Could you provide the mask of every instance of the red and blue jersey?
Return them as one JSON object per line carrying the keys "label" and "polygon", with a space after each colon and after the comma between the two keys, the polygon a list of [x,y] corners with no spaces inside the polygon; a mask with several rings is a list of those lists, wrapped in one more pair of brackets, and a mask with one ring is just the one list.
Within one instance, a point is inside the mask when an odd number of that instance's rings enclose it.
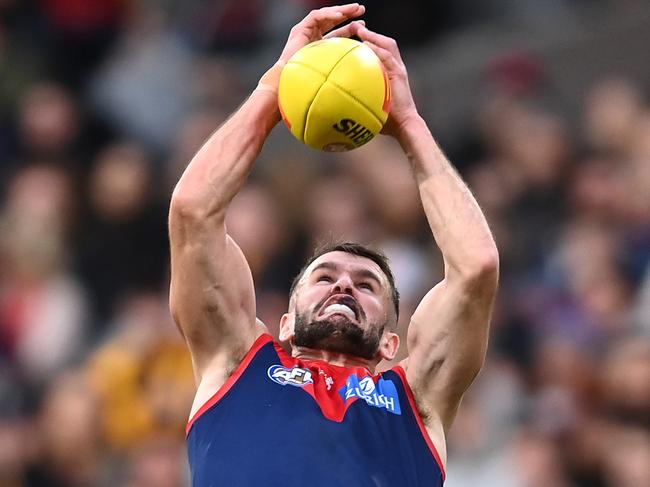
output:
{"label": "red and blue jersey", "polygon": [[403,369],[399,366],[374,376],[364,367],[345,368],[320,361],[304,361],[291,357],[266,333],[257,339],[236,371],[214,396],[194,415],[187,427],[189,463],[194,487],[294,487],[351,487],[434,487],[443,485],[444,469],[419,415]]}

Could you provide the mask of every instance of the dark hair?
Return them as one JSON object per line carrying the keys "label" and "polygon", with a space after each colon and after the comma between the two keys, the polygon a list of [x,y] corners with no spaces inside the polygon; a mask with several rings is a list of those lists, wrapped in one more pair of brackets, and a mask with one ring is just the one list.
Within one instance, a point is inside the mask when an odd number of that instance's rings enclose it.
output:
{"label": "dark hair", "polygon": [[309,265],[322,255],[331,252],[338,251],[369,259],[376,263],[387,278],[391,289],[391,296],[397,318],[399,315],[399,304],[400,296],[395,284],[395,280],[389,265],[388,258],[382,253],[357,243],[349,242],[327,242],[318,246],[294,279],[290,288],[290,297],[292,297],[297,286]]}

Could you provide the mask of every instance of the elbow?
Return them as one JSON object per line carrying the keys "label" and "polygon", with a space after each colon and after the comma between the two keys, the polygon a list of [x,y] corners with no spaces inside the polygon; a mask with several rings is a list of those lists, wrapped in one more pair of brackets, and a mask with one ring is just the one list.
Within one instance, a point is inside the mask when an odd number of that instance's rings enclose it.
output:
{"label": "elbow", "polygon": [[478,262],[474,271],[473,281],[482,287],[496,290],[498,283],[500,265],[498,252],[495,245],[493,247],[483,252],[478,260]]}
{"label": "elbow", "polygon": [[221,212],[215,209],[212,202],[208,203],[207,199],[198,193],[185,190],[178,186],[174,189],[171,199],[169,210],[169,217],[170,221],[196,222],[203,222],[212,217],[221,215],[225,217],[225,210]]}
{"label": "elbow", "polygon": [[458,273],[460,280],[472,288],[478,287],[485,288],[496,288],[498,281],[500,264],[498,251],[495,245],[491,245],[479,251],[475,252],[471,259],[466,262],[462,269],[458,269]]}
{"label": "elbow", "polygon": [[498,249],[493,242],[492,245],[480,252],[479,258],[477,260],[476,273],[480,276],[491,277],[498,278],[499,268],[500,265]]}
{"label": "elbow", "polygon": [[225,212],[211,211],[207,210],[205,205],[193,197],[187,197],[181,194],[175,194],[171,199],[168,218],[169,237],[173,248],[180,245],[182,246],[192,242],[200,241],[207,236],[211,229],[215,229],[221,226],[225,227]]}
{"label": "elbow", "polygon": [[186,219],[198,216],[201,210],[201,205],[197,198],[193,197],[188,191],[184,191],[178,187],[177,185],[172,194],[169,210],[170,219]]}

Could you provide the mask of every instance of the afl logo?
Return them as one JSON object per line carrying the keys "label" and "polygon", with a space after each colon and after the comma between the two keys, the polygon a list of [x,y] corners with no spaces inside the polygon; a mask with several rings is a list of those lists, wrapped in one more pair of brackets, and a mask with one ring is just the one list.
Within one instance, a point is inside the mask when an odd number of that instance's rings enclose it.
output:
{"label": "afl logo", "polygon": [[298,387],[303,387],[309,384],[313,384],[312,374],[309,370],[297,367],[294,367],[290,369],[279,365],[274,365],[268,368],[267,374],[270,379],[281,385],[290,385]]}

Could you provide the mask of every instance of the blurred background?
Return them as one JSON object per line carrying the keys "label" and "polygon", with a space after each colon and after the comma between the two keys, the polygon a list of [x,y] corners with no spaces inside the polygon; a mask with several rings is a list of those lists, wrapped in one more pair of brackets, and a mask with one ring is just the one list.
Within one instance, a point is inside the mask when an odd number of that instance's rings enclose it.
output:
{"label": "blurred background", "polygon": [[[168,314],[167,299],[169,264],[166,215],[172,188],[195,151],[255,86],[258,78],[276,60],[290,27],[309,10],[329,2],[303,0],[0,0],[0,487],[181,487],[189,484],[183,431],[195,388],[187,351]],[[464,401],[449,438],[448,487],[641,487],[650,485],[650,12],[648,0],[368,0],[365,19],[370,28],[395,37],[401,45],[419,108],[445,151],[474,191],[494,231],[501,254],[501,281],[486,366]],[[408,316],[424,293],[441,278],[441,259],[428,230],[408,165],[396,144],[382,136],[355,152],[336,156],[307,150],[280,125],[271,136],[248,184],[231,205],[228,225],[250,262],[257,289],[258,314],[274,333],[286,305],[289,283],[316,242],[325,238],[343,238],[373,244],[389,254],[404,301],[400,333],[405,334]]]}

